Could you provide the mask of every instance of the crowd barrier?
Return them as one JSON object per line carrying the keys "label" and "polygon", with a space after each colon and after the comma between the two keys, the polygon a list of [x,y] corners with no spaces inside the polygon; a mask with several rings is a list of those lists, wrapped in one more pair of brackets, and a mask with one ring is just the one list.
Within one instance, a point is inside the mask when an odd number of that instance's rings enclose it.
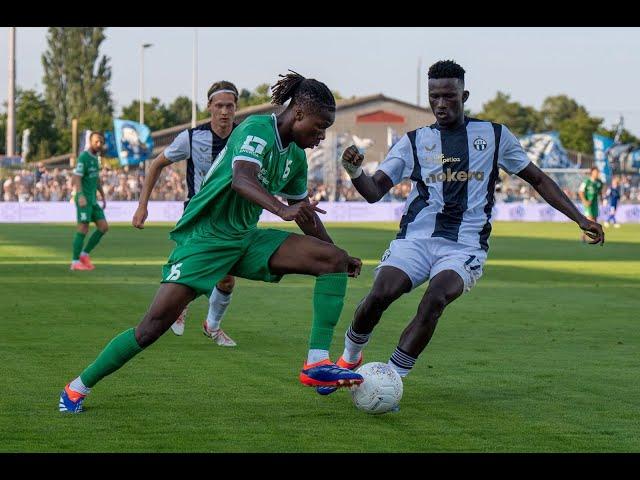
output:
{"label": "crowd barrier", "polygon": [[[320,202],[319,207],[328,212],[324,215],[320,215],[324,222],[374,222],[379,221],[398,222],[403,214],[404,202],[382,202],[374,204],[363,202]],[[75,205],[69,202],[0,202],[0,223],[37,223],[76,222]],[[514,202],[512,203],[497,203],[494,207],[492,215],[494,220],[534,222],[539,221],[556,222],[569,221],[568,218],[547,204]],[[158,201],[149,203],[147,222],[177,222],[183,211],[183,203],[178,201]],[[113,201],[107,203],[106,217],[109,222],[130,222],[137,207],[137,202]],[[640,204],[625,204],[618,207],[616,218],[619,223],[640,223]],[[275,222],[283,220],[264,210],[260,221],[267,222]],[[600,221],[604,220],[605,216],[601,214]]]}

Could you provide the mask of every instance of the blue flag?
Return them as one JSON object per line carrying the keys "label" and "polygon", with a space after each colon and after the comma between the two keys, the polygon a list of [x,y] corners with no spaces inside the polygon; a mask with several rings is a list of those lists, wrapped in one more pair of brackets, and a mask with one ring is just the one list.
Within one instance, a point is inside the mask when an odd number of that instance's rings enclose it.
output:
{"label": "blue flag", "polygon": [[141,162],[145,161],[151,157],[153,148],[153,142],[150,129],[145,125],[130,120],[114,119],[114,129],[115,143],[119,159],[121,165],[137,165]]}
{"label": "blue flag", "polygon": [[105,131],[105,149],[104,156],[112,158],[118,158],[118,150],[116,147],[116,143],[115,136],[113,131]]}
{"label": "blue flag", "polygon": [[575,168],[561,142],[557,132],[553,131],[544,133],[530,134],[519,139],[520,143],[530,160],[536,165],[541,168]]}
{"label": "blue flag", "polygon": [[593,134],[594,154],[595,166],[599,169],[604,182],[607,183],[611,177],[611,172],[608,157],[608,150],[614,145],[614,140],[608,137],[596,134]]}

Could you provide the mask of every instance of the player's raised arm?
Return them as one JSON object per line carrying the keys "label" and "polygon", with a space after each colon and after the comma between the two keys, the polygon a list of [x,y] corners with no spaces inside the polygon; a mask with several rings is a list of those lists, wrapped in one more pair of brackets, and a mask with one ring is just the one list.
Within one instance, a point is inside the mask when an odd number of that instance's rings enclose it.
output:
{"label": "player's raised arm", "polygon": [[372,176],[368,176],[363,170],[361,166],[364,159],[364,155],[360,154],[356,146],[352,145],[342,153],[342,164],[349,175],[355,188],[365,199],[369,203],[374,203],[380,200],[393,186],[393,181],[383,172],[379,170]]}
{"label": "player's raised arm", "polygon": [[143,186],[140,195],[138,207],[132,219],[132,224],[134,227],[142,229],[146,220],[148,213],[148,202],[152,191],[163,169],[172,163],[170,160],[165,157],[163,152],[156,157],[151,164],[147,174],[146,174]]}
{"label": "player's raised arm", "polygon": [[573,203],[564,193],[554,181],[531,162],[522,170],[517,175],[531,185],[541,196],[544,200],[556,209],[578,224],[581,229],[593,240],[588,243],[595,244],[604,244],[604,233],[601,225],[596,222],[590,220],[580,213]]}

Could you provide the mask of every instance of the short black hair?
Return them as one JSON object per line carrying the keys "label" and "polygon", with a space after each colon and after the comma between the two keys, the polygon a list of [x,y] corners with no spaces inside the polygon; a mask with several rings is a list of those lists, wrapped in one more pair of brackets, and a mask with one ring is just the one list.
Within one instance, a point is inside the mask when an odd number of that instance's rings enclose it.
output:
{"label": "short black hair", "polygon": [[230,90],[234,93],[236,104],[239,96],[236,86],[231,82],[223,80],[213,83],[210,87],[207,92],[207,101],[210,102],[210,97],[212,93],[218,90]]}
{"label": "short black hair", "polygon": [[456,78],[461,80],[464,85],[464,78],[465,70],[453,60],[442,60],[432,64],[428,71],[428,78],[431,79]]}
{"label": "short black hair", "polygon": [[282,105],[289,99],[291,99],[291,105],[303,106],[314,111],[328,111],[335,112],[336,108],[335,98],[329,88],[323,83],[314,79],[308,79],[296,72],[289,70],[290,73],[284,75],[280,74],[281,80],[271,87],[272,91],[272,103],[278,105]]}
{"label": "short black hair", "polygon": [[103,140],[104,139],[104,135],[99,131],[92,131],[89,137],[90,142],[92,138],[96,135],[100,136]]}
{"label": "short black hair", "polygon": [[593,166],[592,168],[591,166],[590,173],[594,171],[595,170],[599,172],[599,168],[595,166]]}

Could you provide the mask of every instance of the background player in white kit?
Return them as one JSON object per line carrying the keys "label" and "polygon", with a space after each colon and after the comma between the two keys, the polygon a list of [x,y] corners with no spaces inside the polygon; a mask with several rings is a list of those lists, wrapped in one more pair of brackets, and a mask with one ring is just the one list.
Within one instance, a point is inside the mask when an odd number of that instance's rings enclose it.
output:
{"label": "background player in white kit", "polygon": [[[199,190],[204,177],[218,154],[225,146],[230,135],[235,126],[234,120],[237,107],[238,91],[233,83],[226,81],[219,81],[212,84],[207,93],[208,102],[207,106],[211,116],[210,122],[194,128],[182,131],[174,140],[152,163],[146,176],[140,197],[138,208],[132,220],[132,225],[137,228],[143,228],[148,213],[147,208],[152,189],[157,181],[163,168],[178,161],[187,160],[187,199],[184,204],[185,209],[191,199]],[[228,275],[216,285],[209,299],[209,311],[203,325],[203,333],[214,341],[217,345],[233,347],[237,345],[220,327],[220,322],[230,302],[235,282],[233,276]],[[183,335],[187,309],[187,307],[171,327],[174,334]]]}
{"label": "background player in white kit", "polygon": [[[408,133],[397,142],[373,176],[366,175],[361,167],[364,158],[354,146],[347,148],[342,157],[342,162],[358,192],[370,203],[377,202],[395,185],[407,177],[413,179],[413,189],[407,201],[397,237],[391,243],[377,268],[373,287],[357,308],[351,325],[345,334],[345,351],[337,363],[341,367],[354,369],[362,363],[362,351],[382,314],[396,299],[429,280],[429,285],[418,307],[417,313],[402,333],[397,347],[388,362],[403,377],[407,375],[430,340],[444,308],[464,292],[470,290],[482,274],[482,268],[487,256],[495,187],[499,167],[527,181],[552,206],[574,221],[593,240],[588,243],[604,244],[604,235],[601,225],[584,217],[555,183],[529,160],[516,138],[505,126],[487,121],[464,117],[464,105],[470,93],[464,89],[464,69],[452,61],[439,61],[430,67],[428,74],[429,102],[437,123]],[[317,387],[319,394],[331,394],[336,388]]]}

